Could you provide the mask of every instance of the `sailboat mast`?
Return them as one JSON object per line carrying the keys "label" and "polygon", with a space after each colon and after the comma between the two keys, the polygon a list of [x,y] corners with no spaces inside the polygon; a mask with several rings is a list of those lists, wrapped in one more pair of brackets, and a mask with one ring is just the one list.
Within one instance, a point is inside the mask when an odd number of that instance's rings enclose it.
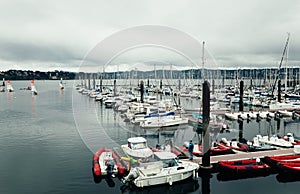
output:
{"label": "sailboat mast", "polygon": [[274,84],[273,83],[272,96],[273,96],[276,85],[280,72],[280,71],[284,57],[286,53],[289,41],[290,35],[290,33],[288,33],[288,38],[287,38],[285,46],[283,52],[279,66],[279,68],[278,68]]}
{"label": "sailboat mast", "polygon": [[204,51],[205,41],[203,41],[202,50],[202,76],[203,84],[205,79],[204,72]]}
{"label": "sailboat mast", "polygon": [[[288,71],[287,73],[288,67],[287,69],[288,63],[288,58],[289,44],[287,46],[285,58],[285,94],[287,91],[287,77]],[[290,33],[288,33],[288,37],[290,37]]]}

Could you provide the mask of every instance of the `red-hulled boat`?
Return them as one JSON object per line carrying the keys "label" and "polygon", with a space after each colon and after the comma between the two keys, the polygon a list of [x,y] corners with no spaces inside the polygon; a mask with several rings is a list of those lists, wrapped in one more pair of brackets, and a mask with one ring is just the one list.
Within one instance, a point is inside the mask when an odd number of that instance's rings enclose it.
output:
{"label": "red-hulled boat", "polygon": [[287,135],[283,136],[278,136],[278,137],[287,141],[293,144],[294,145],[300,145],[300,140],[299,139],[295,139],[294,135],[291,133],[287,133]]}
{"label": "red-hulled boat", "polygon": [[[234,154],[233,150],[230,148],[224,146],[218,145],[217,146],[211,147],[210,150],[210,155],[214,156],[218,155],[233,154]],[[195,144],[194,146],[193,155],[197,156],[199,157],[203,155],[202,152],[202,145],[198,144]],[[178,146],[179,148],[188,153],[189,153],[188,148],[187,150],[187,146]]]}
{"label": "red-hulled boat", "polygon": [[216,144],[218,144],[224,147],[224,146],[230,148],[234,150],[240,151],[247,152],[250,150],[249,145],[241,143],[235,140],[228,141],[226,138],[222,138],[222,140],[221,141]]}
{"label": "red-hulled boat", "polygon": [[300,162],[278,162],[277,165],[283,172],[286,172],[294,174],[299,174],[300,176]]}
{"label": "red-hulled boat", "polygon": [[112,175],[122,175],[125,173],[125,169],[122,164],[121,165],[120,159],[112,150],[105,148],[101,148],[94,154],[93,161],[93,170],[94,176],[98,177],[107,175],[111,176]]}
{"label": "red-hulled boat", "polygon": [[289,155],[285,156],[267,156],[264,158],[265,162],[269,164],[274,166],[279,162],[284,163],[291,162],[296,163],[300,163],[300,155]]}
{"label": "red-hulled boat", "polygon": [[220,172],[243,173],[267,173],[271,171],[271,167],[267,164],[264,163],[259,160],[261,159],[245,159],[247,160],[228,161],[220,161],[218,164],[218,168]]}

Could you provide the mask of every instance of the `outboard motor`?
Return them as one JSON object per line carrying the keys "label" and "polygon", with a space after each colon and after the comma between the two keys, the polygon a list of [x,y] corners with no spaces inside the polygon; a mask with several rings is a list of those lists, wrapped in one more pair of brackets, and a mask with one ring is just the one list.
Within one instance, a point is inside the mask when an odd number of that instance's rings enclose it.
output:
{"label": "outboard motor", "polygon": [[139,175],[138,169],[137,171],[134,167],[134,169],[131,169],[129,173],[126,177],[124,177],[122,181],[123,183],[132,181],[138,177]]}
{"label": "outboard motor", "polygon": [[108,176],[112,176],[114,172],[114,162],[112,161],[108,161],[107,164],[107,174]]}
{"label": "outboard motor", "polygon": [[292,119],[295,120],[296,118],[296,114],[295,109],[292,113]]}
{"label": "outboard motor", "polygon": [[267,118],[266,119],[269,123],[271,121],[271,117],[269,113],[267,113]]}
{"label": "outboard motor", "polygon": [[159,144],[156,144],[156,149],[161,150],[162,148],[163,147]]}

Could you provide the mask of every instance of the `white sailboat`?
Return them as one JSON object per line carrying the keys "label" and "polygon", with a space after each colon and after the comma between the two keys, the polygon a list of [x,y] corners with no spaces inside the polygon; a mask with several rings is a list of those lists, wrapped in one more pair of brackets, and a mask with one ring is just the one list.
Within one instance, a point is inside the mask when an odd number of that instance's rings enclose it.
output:
{"label": "white sailboat", "polygon": [[37,90],[34,84],[34,80],[31,80],[31,91],[33,95],[37,95],[37,93],[38,95]]}
{"label": "white sailboat", "polygon": [[60,81],[59,86],[62,91],[64,88],[63,83],[63,79],[61,77]]}
{"label": "white sailboat", "polygon": [[14,92],[14,90],[10,82],[10,80],[8,80],[7,83],[7,91],[10,92]]}
{"label": "white sailboat", "polygon": [[5,92],[5,79],[3,77],[3,81],[1,89],[0,87],[0,92]]}

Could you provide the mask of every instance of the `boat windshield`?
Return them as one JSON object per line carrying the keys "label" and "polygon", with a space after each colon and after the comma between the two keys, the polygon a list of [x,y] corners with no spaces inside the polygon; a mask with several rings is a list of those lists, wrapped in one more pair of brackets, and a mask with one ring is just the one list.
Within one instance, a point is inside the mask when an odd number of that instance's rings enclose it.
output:
{"label": "boat windshield", "polygon": [[147,147],[147,146],[146,142],[140,142],[138,143],[132,143],[132,149],[142,149]]}
{"label": "boat windshield", "polygon": [[167,160],[163,160],[163,168],[173,167],[174,166],[178,166],[178,163],[176,159],[171,159]]}

